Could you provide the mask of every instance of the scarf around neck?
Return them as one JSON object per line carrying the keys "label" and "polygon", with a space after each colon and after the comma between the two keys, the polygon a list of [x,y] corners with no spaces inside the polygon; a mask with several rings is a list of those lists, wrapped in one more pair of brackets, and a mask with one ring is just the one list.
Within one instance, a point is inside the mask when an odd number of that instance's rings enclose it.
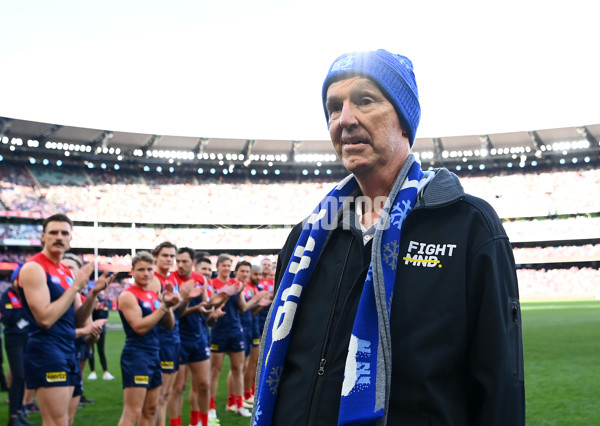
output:
{"label": "scarf around neck", "polygon": [[[385,424],[391,384],[391,345],[390,322],[391,306],[399,249],[401,227],[406,217],[415,205],[418,193],[427,181],[418,163],[411,154],[406,161],[393,186],[378,222],[373,240],[371,262],[361,296],[350,339],[342,389],[338,425],[365,425]],[[257,403],[254,410],[253,426],[271,425],[279,385],[297,307],[301,300],[302,290],[308,283],[329,234],[336,226],[330,225],[333,217],[336,221],[345,204],[359,188],[355,177],[350,175],[335,186],[319,204],[306,221],[283,276],[268,317],[257,377]]]}

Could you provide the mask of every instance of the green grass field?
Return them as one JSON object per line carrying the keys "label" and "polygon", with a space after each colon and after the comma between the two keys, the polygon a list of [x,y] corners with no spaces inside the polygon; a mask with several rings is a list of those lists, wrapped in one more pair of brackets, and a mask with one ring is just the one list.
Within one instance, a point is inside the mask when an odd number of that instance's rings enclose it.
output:
{"label": "green grass field", "polygon": [[[522,304],[527,405],[527,425],[600,425],[600,301],[578,301],[574,302],[531,302]],[[119,357],[124,341],[124,333],[119,330],[109,330],[107,337],[107,356],[109,360],[109,371],[118,378],[114,381],[87,381],[90,369],[86,368],[84,386],[86,396],[95,399],[97,403],[78,409],[75,425],[115,425],[119,418],[122,406],[122,391],[120,377]],[[226,364],[220,380],[217,408],[221,426],[249,425],[249,421],[225,411],[226,391],[225,381],[228,364]],[[7,423],[8,409],[4,392],[0,400],[0,423]],[[189,410],[186,401],[182,417],[184,425],[189,424]],[[118,315],[111,314],[110,323],[119,323]],[[41,424],[40,415],[29,415],[37,424]],[[95,361],[99,368],[99,359]]]}

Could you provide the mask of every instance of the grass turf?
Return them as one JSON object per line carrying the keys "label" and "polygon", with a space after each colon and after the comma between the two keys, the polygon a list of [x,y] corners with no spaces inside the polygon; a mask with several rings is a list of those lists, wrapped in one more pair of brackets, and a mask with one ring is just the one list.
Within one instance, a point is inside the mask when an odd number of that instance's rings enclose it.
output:
{"label": "grass turf", "polygon": [[[527,425],[600,425],[600,411],[597,406],[600,392],[600,301],[571,301],[567,302],[522,302],[527,410]],[[97,381],[88,381],[89,366],[84,373],[84,387],[86,396],[96,400],[96,404],[91,404],[79,409],[75,421],[75,425],[115,425],[118,421],[122,407],[122,392],[119,360],[124,341],[123,330],[109,329],[106,345],[109,370],[117,378],[113,381],[103,381],[100,376]],[[227,356],[221,376],[217,401],[217,409],[221,426],[234,426],[249,425],[249,420],[225,411],[226,393],[226,374],[229,367]],[[5,396],[0,401],[0,423],[7,422],[8,410]],[[189,407],[185,400],[182,418],[184,426],[189,424]],[[109,322],[115,324],[121,323],[117,314],[112,312]],[[33,414],[28,417],[41,425],[39,414]],[[97,368],[101,367],[96,357]]]}

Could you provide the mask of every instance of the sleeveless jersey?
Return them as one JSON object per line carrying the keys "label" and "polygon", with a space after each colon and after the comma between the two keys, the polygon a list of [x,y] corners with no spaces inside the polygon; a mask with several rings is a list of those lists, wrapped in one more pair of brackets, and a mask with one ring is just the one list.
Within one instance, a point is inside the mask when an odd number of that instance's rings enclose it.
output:
{"label": "sleeveless jersey", "polygon": [[[75,352],[75,311],[72,303],[66,312],[48,329],[41,328],[35,320],[31,321],[29,332],[30,345],[43,344],[45,352],[50,356],[62,357],[64,355],[72,356]],[[46,282],[50,295],[50,302],[53,302],[62,296],[66,290],[73,285],[74,281],[71,271],[65,266],[61,264],[57,264],[50,260],[47,256],[40,252],[29,259],[26,263],[31,262],[35,262],[42,266],[46,274]],[[21,301],[25,310],[30,318],[35,319],[28,304],[22,288],[19,283],[19,292],[21,297]]]}
{"label": "sleeveless jersey", "polygon": [[[154,326],[150,331],[143,335],[139,335],[133,330],[120,310],[119,311],[126,337],[125,347],[144,349],[149,349],[158,351],[159,347],[159,337],[158,326]],[[148,290],[144,290],[132,284],[126,291],[130,292],[135,296],[142,311],[142,316],[145,317],[160,308],[161,302],[155,292]]]}
{"label": "sleeveless jersey", "polygon": [[[238,294],[230,297],[223,308],[225,315],[218,320],[212,327],[212,333],[220,333],[225,334],[232,330],[241,330],[242,326],[240,316],[240,312],[238,308]],[[235,285],[239,282],[234,278],[230,278],[226,283],[221,281],[218,277],[211,279],[210,283],[213,288],[214,292],[218,293],[220,289],[227,285]]]}
{"label": "sleeveless jersey", "polygon": [[[179,327],[180,336],[182,340],[191,341],[199,338],[203,336],[208,337],[208,329],[204,315],[198,313],[194,313],[180,318]],[[179,286],[190,279],[194,279],[195,283],[195,288],[200,288],[205,287],[205,277],[196,272],[192,272],[190,278],[182,278],[176,271],[170,275],[176,281],[178,286]],[[188,307],[193,307],[199,305],[203,300],[202,295],[189,299]]]}
{"label": "sleeveless jersey", "polygon": [[[159,337],[161,344],[166,345],[174,345],[180,343],[179,322],[179,316],[176,309],[173,312],[175,320],[174,327],[170,330],[165,329],[162,325],[158,324],[158,329]],[[173,277],[173,273],[166,277],[162,276],[155,271],[154,274],[156,278],[160,281],[161,287],[161,291],[164,291],[165,285],[170,284],[173,286],[173,292],[179,293],[179,288],[178,284]]]}

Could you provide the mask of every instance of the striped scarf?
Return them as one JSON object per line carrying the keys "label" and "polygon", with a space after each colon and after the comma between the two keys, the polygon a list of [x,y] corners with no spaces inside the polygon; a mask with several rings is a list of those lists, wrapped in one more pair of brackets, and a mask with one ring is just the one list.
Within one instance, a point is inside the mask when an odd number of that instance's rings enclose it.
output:
{"label": "striped scarf", "polygon": [[[346,362],[338,423],[342,425],[363,424],[385,424],[391,377],[390,309],[395,279],[402,223],[415,204],[423,175],[420,166],[411,156],[406,162],[389,195],[378,223],[373,241],[372,257],[353,326]],[[304,225],[293,254],[283,276],[268,319],[268,326],[265,330],[258,380],[257,402],[254,412],[253,426],[271,425],[277,393],[295,314],[304,287],[309,281],[332,227],[328,221],[336,218],[344,203],[359,188],[356,179],[350,175],[333,188],[315,209]]]}

